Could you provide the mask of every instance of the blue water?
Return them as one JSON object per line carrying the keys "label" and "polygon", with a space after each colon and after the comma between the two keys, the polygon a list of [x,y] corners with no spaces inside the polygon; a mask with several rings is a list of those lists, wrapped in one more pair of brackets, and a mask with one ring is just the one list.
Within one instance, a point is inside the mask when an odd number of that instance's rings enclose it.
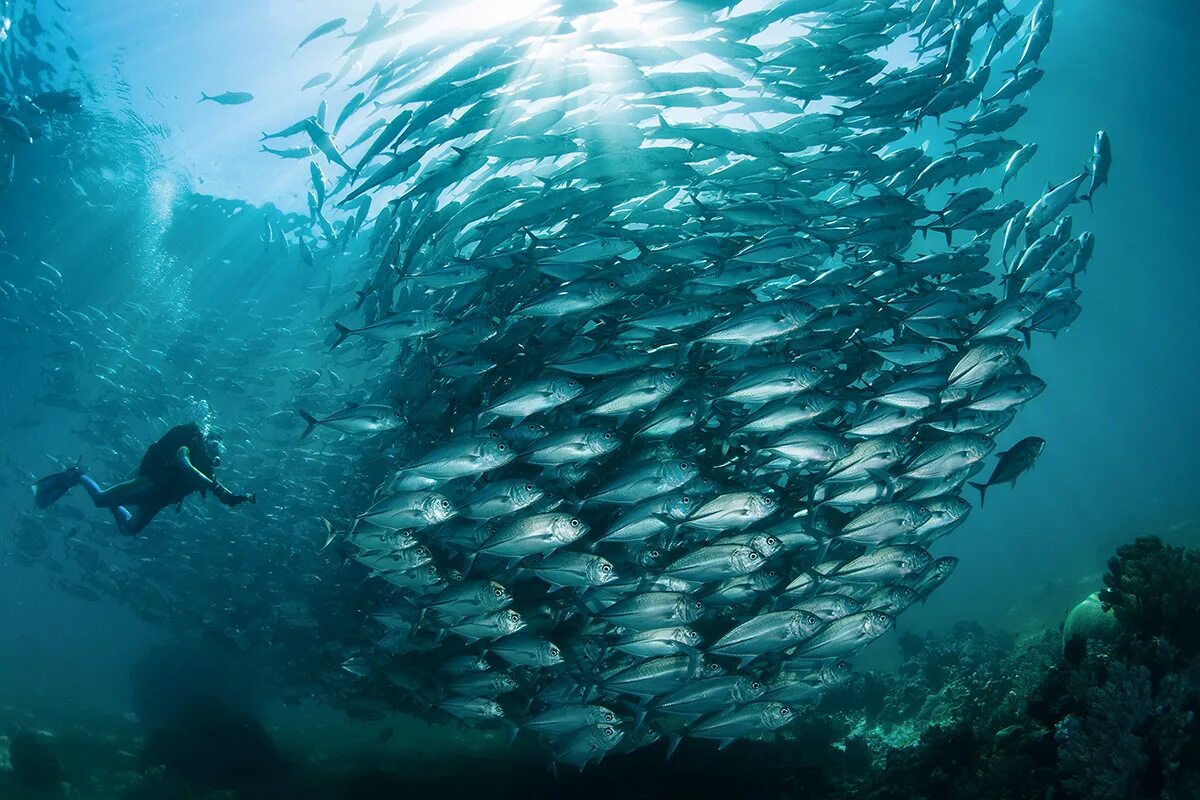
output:
{"label": "blue water", "polygon": [[[299,91],[305,80],[332,67],[337,45],[320,40],[291,57],[296,42],[334,12],[316,0],[139,4],[94,0],[70,8],[38,3],[56,85],[82,89],[86,113],[106,122],[58,130],[19,153],[14,184],[0,196],[3,249],[19,257],[0,266],[0,278],[13,281],[42,259],[63,274],[53,298],[59,308],[113,312],[127,299],[147,310],[121,357],[95,337],[64,353],[49,308],[5,306],[0,393],[0,509],[0,722],[53,729],[99,725],[123,737],[137,731],[130,667],[157,645],[197,639],[204,626],[186,583],[170,585],[172,575],[204,574],[206,564],[173,565],[178,552],[212,552],[212,569],[245,569],[254,585],[269,586],[289,564],[271,564],[261,548],[316,550],[324,533],[307,487],[320,482],[324,498],[339,479],[355,485],[340,459],[349,448],[297,445],[302,423],[272,427],[273,414],[292,409],[291,385],[304,371],[330,368],[322,341],[328,322],[366,272],[338,273],[328,305],[320,297],[325,276],[260,243],[263,216],[306,213],[307,160],[279,160],[259,151],[258,135],[312,113],[320,90]],[[1198,9],[1170,0],[1058,0],[1053,41],[1040,63],[1047,76],[1028,99],[1029,113],[1008,135],[1041,147],[1008,194],[1029,198],[1078,171],[1097,129],[1108,130],[1116,151],[1111,181],[1091,211],[1075,207],[1076,229],[1097,232],[1097,253],[1083,281],[1083,313],[1067,333],[1036,339],[1027,360],[1049,386],[1000,438],[998,451],[1031,434],[1048,440],[1040,461],[1013,489],[997,486],[952,539],[959,569],[933,599],[903,616],[900,630],[945,630],[962,618],[1019,631],[1057,625],[1069,608],[1093,590],[1112,550],[1139,534],[1153,533],[1180,544],[1200,545],[1200,512],[1193,487],[1200,460],[1194,408],[1200,389],[1200,273],[1194,268],[1200,114],[1191,96]],[[229,439],[228,480],[263,497],[246,515],[190,499],[180,516],[167,509],[143,541],[129,546],[81,496],[64,501],[77,511],[48,521],[31,513],[30,480],[82,455],[86,464],[129,464],[185,407],[207,414]],[[150,621],[118,586],[87,601],[65,593],[58,555],[23,564],[15,543],[25,529],[38,531],[53,550],[71,529],[122,572],[152,571],[156,583],[178,599],[156,608]],[[298,691],[266,680],[253,703],[288,745],[336,751],[372,744],[381,724],[356,722],[300,689],[301,705],[283,703]],[[345,384],[304,395],[330,413],[373,368],[349,359],[334,365]],[[130,358],[164,371],[164,389],[178,397],[155,407],[135,383],[148,373],[130,369]],[[73,408],[46,404],[48,371],[63,371]],[[196,102],[201,92],[252,91],[256,100],[242,107]],[[338,3],[337,13],[355,21],[370,12],[370,2]],[[246,206],[238,215],[207,211],[212,196]],[[328,91],[331,117],[355,90]],[[885,642],[870,657],[886,662],[895,646]],[[406,747],[404,727],[386,747]],[[80,56],[73,66],[62,51],[68,43]],[[412,736],[455,737],[441,729]]]}

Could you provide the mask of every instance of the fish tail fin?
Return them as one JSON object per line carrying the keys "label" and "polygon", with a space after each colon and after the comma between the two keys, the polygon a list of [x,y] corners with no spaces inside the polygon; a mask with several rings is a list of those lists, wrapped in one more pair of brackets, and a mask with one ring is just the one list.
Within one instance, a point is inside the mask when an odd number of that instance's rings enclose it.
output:
{"label": "fish tail fin", "polygon": [[317,552],[322,552],[337,538],[338,534],[334,529],[332,524],[326,517],[320,517],[321,520],[326,530],[326,537],[324,542]]}
{"label": "fish tail fin", "polygon": [[988,484],[985,483],[971,482],[970,485],[978,490],[980,495],[980,508],[984,506],[985,497]]}
{"label": "fish tail fin", "polygon": [[338,333],[338,337],[332,345],[330,349],[332,350],[337,348],[353,331],[344,325],[335,322],[334,325]]}
{"label": "fish tail fin", "polygon": [[500,721],[507,731],[507,746],[511,746],[515,741],[519,733],[520,728],[516,723],[509,720],[505,719]]}
{"label": "fish tail fin", "polygon": [[675,734],[667,734],[668,742],[668,746],[665,758],[666,760],[670,759],[677,749],[682,739],[681,735]]}
{"label": "fish tail fin", "polygon": [[[301,409],[297,409],[297,413],[303,418],[307,426],[301,436],[302,440],[308,438],[319,423],[317,419],[307,412]],[[326,546],[329,544],[326,541]]]}
{"label": "fish tail fin", "polygon": [[201,99],[197,102],[203,102],[206,100],[213,100],[213,98],[205,93],[204,92],[200,93],[202,94]]}

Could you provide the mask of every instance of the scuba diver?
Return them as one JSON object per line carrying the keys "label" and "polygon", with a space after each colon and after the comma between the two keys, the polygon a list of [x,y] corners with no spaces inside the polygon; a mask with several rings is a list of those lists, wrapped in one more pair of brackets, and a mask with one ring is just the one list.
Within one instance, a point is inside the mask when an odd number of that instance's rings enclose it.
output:
{"label": "scuba diver", "polygon": [[198,490],[203,497],[210,490],[224,505],[237,506],[244,502],[256,503],[256,495],[235,494],[214,479],[212,470],[220,464],[221,443],[217,437],[204,434],[195,422],[174,427],[146,450],[134,477],[104,490],[78,465],[38,480],[35,486],[35,503],[40,508],[46,508],[75,486],[82,484],[97,507],[110,509],[120,531],[132,536],[144,529],[159,511],[170,505],[179,507],[185,497]]}

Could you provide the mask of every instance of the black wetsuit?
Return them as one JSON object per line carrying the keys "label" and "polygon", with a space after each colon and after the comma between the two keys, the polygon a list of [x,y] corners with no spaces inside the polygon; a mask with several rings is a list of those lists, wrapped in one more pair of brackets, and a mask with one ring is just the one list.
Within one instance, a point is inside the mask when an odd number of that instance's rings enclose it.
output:
{"label": "black wetsuit", "polygon": [[[138,534],[163,508],[181,503],[189,494],[199,491],[203,497],[210,490],[226,505],[236,506],[243,502],[255,502],[254,495],[235,495],[215,480],[213,471],[216,464],[208,449],[208,444],[202,431],[194,422],[172,428],[148,449],[139,465],[136,477],[104,490],[86,474],[80,474],[79,479],[97,506],[111,509],[120,529],[129,534]],[[127,506],[135,506],[136,513],[128,512]]]}
{"label": "black wetsuit", "polygon": [[214,465],[208,452],[205,438],[197,423],[188,423],[171,429],[147,449],[138,467],[139,475],[150,479],[154,483],[145,498],[147,505],[152,505],[152,501],[161,501],[162,507],[179,503],[188,495],[197,490],[204,496],[208,487],[197,487],[179,467],[178,454],[181,447],[188,448],[188,459],[195,469],[214,482]]}

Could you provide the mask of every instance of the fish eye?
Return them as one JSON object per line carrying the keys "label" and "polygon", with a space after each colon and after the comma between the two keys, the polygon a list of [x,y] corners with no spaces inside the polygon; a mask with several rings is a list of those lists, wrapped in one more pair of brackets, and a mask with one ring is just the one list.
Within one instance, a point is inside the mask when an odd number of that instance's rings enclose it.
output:
{"label": "fish eye", "polygon": [[691,503],[691,497],[686,495],[681,498],[681,502],[683,505],[687,505]]}
{"label": "fish eye", "polygon": [[660,555],[660,552],[657,550],[651,550],[649,554],[651,558],[657,559]]}
{"label": "fish eye", "polygon": [[703,605],[701,602],[697,601],[694,605],[695,609],[698,611],[702,611],[703,609]]}
{"label": "fish eye", "polygon": [[613,728],[611,727],[605,727],[604,732],[605,736],[612,736],[615,732]]}
{"label": "fish eye", "polygon": [[532,492],[535,488],[533,484],[529,483],[525,483],[524,487],[527,492]]}
{"label": "fish eye", "polygon": [[757,553],[752,551],[749,555],[749,559],[752,561],[757,560],[758,556],[758,554]]}
{"label": "fish eye", "polygon": [[605,713],[604,718],[606,722],[610,722],[614,721],[615,717],[612,713]]}
{"label": "fish eye", "polygon": [[610,564],[606,564],[602,566],[602,571],[605,573],[610,573],[612,568]]}
{"label": "fish eye", "polygon": [[570,521],[571,526],[573,527],[577,527],[580,525],[580,521],[576,518],[572,518]]}
{"label": "fish eye", "polygon": [[576,381],[573,379],[568,379],[567,383],[568,387],[572,387],[572,388],[577,385]]}
{"label": "fish eye", "polygon": [[500,438],[500,436],[498,432],[493,431],[489,433],[489,435],[492,440],[495,440]]}
{"label": "fish eye", "polygon": [[507,450],[507,445],[503,443],[499,443],[497,449],[501,452],[503,452]]}
{"label": "fish eye", "polygon": [[687,462],[680,462],[679,467],[682,470],[687,470],[689,466]]}
{"label": "fish eye", "polygon": [[617,288],[617,284],[613,281],[608,281],[606,286],[610,289],[614,289]]}
{"label": "fish eye", "polygon": [[556,646],[552,645],[548,649],[549,654],[553,657],[558,657],[560,654],[560,650]]}
{"label": "fish eye", "polygon": [[607,432],[605,433],[604,434],[604,439],[610,441],[614,438],[612,433],[611,432]]}
{"label": "fish eye", "polygon": [[503,597],[505,592],[503,588],[497,586],[494,590],[496,597]]}
{"label": "fish eye", "polygon": [[786,716],[790,715],[791,712],[789,708],[785,707],[784,707],[780,709],[780,713],[782,716]]}
{"label": "fish eye", "polygon": [[440,501],[440,505],[444,508],[449,508],[450,504],[448,500],[444,499]]}

